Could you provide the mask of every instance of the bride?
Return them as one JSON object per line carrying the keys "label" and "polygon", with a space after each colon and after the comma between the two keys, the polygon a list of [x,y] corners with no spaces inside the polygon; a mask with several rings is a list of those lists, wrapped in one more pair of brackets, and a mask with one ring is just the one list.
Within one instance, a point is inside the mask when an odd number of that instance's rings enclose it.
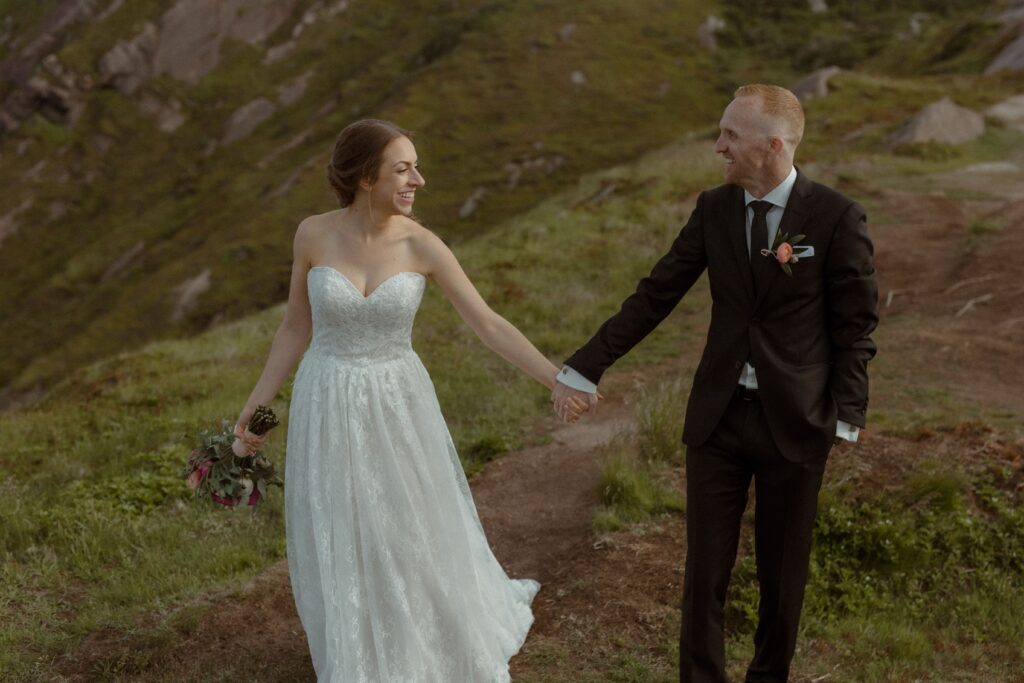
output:
{"label": "bride", "polygon": [[[363,120],[346,127],[337,139],[327,176],[343,208],[305,219],[297,228],[288,304],[265,367],[237,422],[236,433],[241,436],[257,405],[269,404],[301,357],[292,392],[288,426],[285,513],[288,563],[293,591],[318,680],[336,683],[465,683],[509,681],[508,661],[521,647],[534,618],[530,606],[540,585],[532,580],[510,580],[490,550],[429,377],[411,346],[411,328],[429,276],[487,347],[551,389],[557,369],[516,328],[488,307],[445,244],[411,217],[416,191],[425,185],[409,133],[388,121]],[[248,439],[250,449],[263,439]]]}

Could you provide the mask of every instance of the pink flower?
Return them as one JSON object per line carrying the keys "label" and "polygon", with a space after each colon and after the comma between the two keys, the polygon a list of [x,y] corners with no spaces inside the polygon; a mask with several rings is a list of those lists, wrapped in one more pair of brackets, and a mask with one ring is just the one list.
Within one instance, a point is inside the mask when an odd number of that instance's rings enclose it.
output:
{"label": "pink flower", "polygon": [[205,460],[200,462],[194,471],[188,477],[187,482],[191,490],[195,491],[201,483],[211,466],[211,460]]}
{"label": "pink flower", "polygon": [[789,262],[793,255],[793,248],[789,243],[783,242],[777,247],[775,256],[778,262],[784,264]]}
{"label": "pink flower", "polygon": [[261,495],[258,487],[254,487],[250,496],[247,503],[250,506],[255,505],[260,501]]}
{"label": "pink flower", "polygon": [[225,507],[233,507],[237,505],[238,501],[217,495],[218,494],[211,493],[212,499],[217,503]]}

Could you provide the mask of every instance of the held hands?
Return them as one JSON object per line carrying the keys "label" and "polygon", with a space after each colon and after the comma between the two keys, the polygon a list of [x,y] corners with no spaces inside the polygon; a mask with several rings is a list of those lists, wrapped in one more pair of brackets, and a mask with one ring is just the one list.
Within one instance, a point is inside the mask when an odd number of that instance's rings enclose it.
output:
{"label": "held hands", "polygon": [[604,398],[598,393],[592,394],[574,389],[560,382],[556,382],[551,397],[555,414],[564,421],[571,423],[576,422],[583,413],[595,411],[598,401]]}

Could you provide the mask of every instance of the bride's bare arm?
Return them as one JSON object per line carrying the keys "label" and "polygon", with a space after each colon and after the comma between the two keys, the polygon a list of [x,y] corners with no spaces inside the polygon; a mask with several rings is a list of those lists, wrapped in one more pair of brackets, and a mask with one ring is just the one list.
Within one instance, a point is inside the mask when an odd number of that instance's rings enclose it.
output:
{"label": "bride's bare arm", "polygon": [[312,224],[307,219],[297,228],[293,246],[293,259],[288,300],[284,318],[275,335],[265,367],[238,420],[235,431],[239,437],[258,405],[268,405],[277,395],[281,387],[298,362],[308,343],[312,325],[311,312],[308,297],[306,276],[310,266],[309,256],[312,252]]}
{"label": "bride's bare arm", "polygon": [[462,318],[487,347],[550,389],[553,388],[558,370],[517,328],[492,310],[482,298],[448,247],[435,235],[424,229],[422,239],[418,240],[418,247],[431,275]]}

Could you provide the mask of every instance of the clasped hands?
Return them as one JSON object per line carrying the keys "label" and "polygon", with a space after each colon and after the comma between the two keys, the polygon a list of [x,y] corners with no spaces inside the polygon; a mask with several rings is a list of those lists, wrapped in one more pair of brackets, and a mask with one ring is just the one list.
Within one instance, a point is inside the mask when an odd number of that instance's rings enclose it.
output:
{"label": "clasped hands", "polygon": [[556,380],[551,396],[555,414],[564,421],[571,423],[576,422],[583,413],[595,411],[598,401],[604,398],[598,393],[592,394],[574,389]]}

